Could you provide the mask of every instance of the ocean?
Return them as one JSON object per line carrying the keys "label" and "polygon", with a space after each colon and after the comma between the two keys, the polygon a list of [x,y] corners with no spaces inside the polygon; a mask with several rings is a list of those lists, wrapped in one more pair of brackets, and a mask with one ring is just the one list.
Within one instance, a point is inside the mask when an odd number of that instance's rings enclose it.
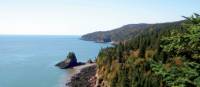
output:
{"label": "ocean", "polygon": [[70,77],[74,71],[73,70],[73,69],[64,70],[54,66],[57,63],[65,59],[67,55],[67,53],[71,51],[75,52],[78,61],[84,62],[91,58],[91,59],[95,59],[96,55],[97,56],[100,49],[106,47],[110,46],[110,44],[108,43],[95,43],[90,41],[86,41],[80,40],[80,36],[47,36],[21,35],[1,35],[0,38],[0,87],[64,87],[66,81],[70,79]]}

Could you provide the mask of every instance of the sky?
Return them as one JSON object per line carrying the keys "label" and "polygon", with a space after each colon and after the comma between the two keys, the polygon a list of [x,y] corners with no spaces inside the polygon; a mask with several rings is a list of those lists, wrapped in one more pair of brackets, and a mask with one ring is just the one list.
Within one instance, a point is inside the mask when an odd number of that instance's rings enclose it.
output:
{"label": "sky", "polygon": [[182,16],[190,16],[194,13],[200,13],[200,0],[0,0],[0,35],[8,35],[12,34],[17,35],[81,35],[92,32],[97,31],[102,31],[114,29],[127,24],[144,23],[153,23],[170,22],[174,21],[183,20]]}

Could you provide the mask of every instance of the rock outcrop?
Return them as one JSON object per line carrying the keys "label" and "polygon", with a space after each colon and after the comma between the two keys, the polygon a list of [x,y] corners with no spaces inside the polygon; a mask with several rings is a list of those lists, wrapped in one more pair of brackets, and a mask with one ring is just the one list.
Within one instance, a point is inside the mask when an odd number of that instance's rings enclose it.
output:
{"label": "rock outcrop", "polygon": [[66,84],[66,86],[73,87],[95,87],[96,81],[96,76],[95,78],[96,71],[96,67],[97,67],[95,63],[91,64],[87,64],[89,65],[85,64],[87,65],[81,69],[79,73],[78,73],[73,76],[72,77],[70,82]]}
{"label": "rock outcrop", "polygon": [[62,69],[71,68],[75,66],[83,64],[84,63],[78,63],[75,55],[73,52],[69,52],[67,58],[65,60],[58,63],[55,65]]}
{"label": "rock outcrop", "polygon": [[90,59],[86,62],[89,63],[90,63],[90,64],[94,62]]}

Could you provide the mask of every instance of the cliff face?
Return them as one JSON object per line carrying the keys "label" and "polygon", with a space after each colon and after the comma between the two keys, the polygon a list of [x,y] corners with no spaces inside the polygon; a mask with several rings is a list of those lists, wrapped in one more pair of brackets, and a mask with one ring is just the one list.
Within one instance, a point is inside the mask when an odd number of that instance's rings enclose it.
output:
{"label": "cliff face", "polygon": [[96,77],[96,83],[94,87],[110,87],[108,83],[109,82],[104,79],[102,79],[103,74],[101,73],[99,69],[97,69],[95,77]]}

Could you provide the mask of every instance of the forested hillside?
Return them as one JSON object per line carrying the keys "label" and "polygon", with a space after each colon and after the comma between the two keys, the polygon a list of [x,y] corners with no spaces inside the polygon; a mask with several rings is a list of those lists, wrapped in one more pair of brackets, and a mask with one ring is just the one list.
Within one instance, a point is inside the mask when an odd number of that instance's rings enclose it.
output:
{"label": "forested hillside", "polygon": [[173,28],[176,27],[180,26],[180,24],[184,21],[179,21],[177,22],[162,23],[152,24],[129,24],[113,30],[109,31],[101,31],[88,34],[82,36],[81,39],[86,40],[100,42],[106,42],[117,41],[128,40],[138,36],[139,35],[144,32],[151,31],[159,32],[160,31],[163,29],[167,29],[168,30]]}
{"label": "forested hillside", "polygon": [[143,31],[142,31],[131,39],[127,40],[122,40],[119,44],[112,47],[109,47],[101,50],[97,58],[97,82],[99,87],[200,87],[200,16],[197,14],[195,14],[191,17],[187,17],[185,21],[179,25],[180,22],[174,23],[169,23],[150,25],[151,27]]}

